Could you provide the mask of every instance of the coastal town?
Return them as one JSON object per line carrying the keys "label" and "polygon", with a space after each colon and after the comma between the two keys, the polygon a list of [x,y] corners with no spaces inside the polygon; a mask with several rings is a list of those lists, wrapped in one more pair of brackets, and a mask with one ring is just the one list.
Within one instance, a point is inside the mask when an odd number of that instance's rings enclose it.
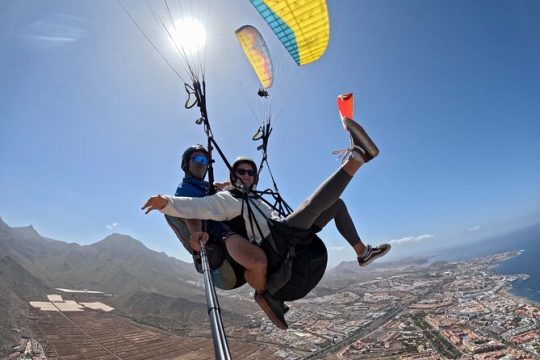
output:
{"label": "coastal town", "polygon": [[[520,254],[516,251],[460,262],[440,262],[429,264],[404,264],[400,266],[376,266],[358,282],[356,276],[342,274],[333,278],[327,278],[314,295],[292,302],[286,317],[289,324],[288,331],[279,330],[258,311],[248,316],[247,323],[226,326],[226,332],[234,359],[469,359],[540,359],[540,305],[510,294],[510,290],[513,282],[519,279],[526,280],[528,275],[499,275],[493,269],[503,261]],[[31,302],[30,321],[36,335],[34,339],[23,339],[19,345],[13,347],[9,359],[58,359],[62,358],[137,359],[175,359],[188,358],[213,359],[210,332],[206,323],[201,323],[199,328],[191,330],[188,337],[145,325],[115,314],[112,308],[106,305],[108,294],[97,292],[57,289],[63,295],[47,295],[47,301]],[[92,302],[77,302],[66,298],[75,293],[80,296],[93,298]],[[235,295],[249,300],[249,288]]]}
{"label": "coastal town", "polygon": [[322,359],[361,359],[384,358],[419,359],[540,359],[540,305],[512,295],[508,291],[513,281],[521,277],[525,279],[527,275],[499,275],[489,269],[500,262],[519,254],[519,251],[501,254],[457,263],[443,263],[426,267],[408,267],[398,273],[380,270],[377,279],[363,283],[352,284],[344,291],[318,298],[296,301],[287,316],[290,327],[286,332],[276,330],[269,322],[259,328],[256,319],[249,333],[254,341],[277,344],[282,348],[280,356],[287,359],[313,358]]}

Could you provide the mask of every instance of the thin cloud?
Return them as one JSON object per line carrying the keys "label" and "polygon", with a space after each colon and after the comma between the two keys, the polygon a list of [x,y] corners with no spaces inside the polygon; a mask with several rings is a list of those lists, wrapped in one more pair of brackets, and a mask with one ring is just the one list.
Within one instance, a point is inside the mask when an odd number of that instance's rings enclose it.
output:
{"label": "thin cloud", "polygon": [[116,222],[111,223],[113,224],[107,224],[106,227],[108,229],[113,229],[117,227],[118,225],[118,223]]}
{"label": "thin cloud", "polygon": [[472,227],[467,230],[469,231],[476,231],[480,229],[480,226],[477,225],[477,226]]}
{"label": "thin cloud", "polygon": [[54,36],[34,35],[29,35],[28,38],[40,41],[49,42],[55,42],[60,43],[73,42],[77,40],[78,39],[72,38],[74,37],[58,36]]}
{"label": "thin cloud", "polygon": [[83,22],[81,18],[72,16],[65,14],[53,14],[30,24],[23,36],[34,44],[47,47],[53,47],[65,45],[75,42],[86,36],[85,24]]}
{"label": "thin cloud", "polygon": [[418,242],[434,238],[435,236],[431,234],[421,234],[423,235],[415,236],[408,236],[400,238],[390,240],[389,243],[395,245],[400,244],[404,244]]}

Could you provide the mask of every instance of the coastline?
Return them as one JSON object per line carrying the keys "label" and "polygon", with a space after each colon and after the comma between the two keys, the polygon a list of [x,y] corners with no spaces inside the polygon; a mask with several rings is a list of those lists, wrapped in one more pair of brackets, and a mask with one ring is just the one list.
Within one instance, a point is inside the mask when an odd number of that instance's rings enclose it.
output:
{"label": "coastline", "polygon": [[501,291],[505,296],[519,303],[523,302],[528,305],[535,306],[540,306],[540,301],[530,298],[520,294],[515,294],[516,288],[512,285],[517,281],[526,281],[531,278],[531,275],[526,273],[512,274],[507,274],[496,271],[504,262],[521,255],[526,251],[524,250],[516,251],[515,255],[509,257],[503,260],[490,265],[487,268],[487,270],[495,274],[503,276],[507,279],[508,283]]}
{"label": "coastline", "polygon": [[512,285],[510,284],[501,289],[501,291],[505,297],[509,298],[517,302],[518,303],[523,303],[527,305],[538,307],[540,307],[540,302],[530,299],[529,298],[512,293]]}

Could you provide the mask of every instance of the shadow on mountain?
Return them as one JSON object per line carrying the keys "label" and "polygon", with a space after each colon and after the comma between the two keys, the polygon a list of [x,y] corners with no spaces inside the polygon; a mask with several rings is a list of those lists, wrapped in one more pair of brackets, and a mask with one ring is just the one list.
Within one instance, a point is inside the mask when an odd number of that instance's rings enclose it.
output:
{"label": "shadow on mountain", "polygon": [[[139,241],[125,235],[113,234],[94,244],[83,246],[42,237],[32,226],[11,228],[0,218],[0,307],[7,315],[0,317],[0,333],[1,345],[13,344],[16,339],[25,335],[24,314],[29,305],[28,301],[46,301],[46,294],[60,294],[66,299],[80,300],[83,295],[62,293],[54,288],[98,290],[108,295],[102,301],[115,308],[116,313],[134,318],[135,320],[170,330],[187,331],[204,327],[208,317],[202,275],[196,272],[193,265],[149,249]],[[247,289],[238,289],[219,298],[224,318],[233,325],[247,320],[244,315],[255,311]]]}

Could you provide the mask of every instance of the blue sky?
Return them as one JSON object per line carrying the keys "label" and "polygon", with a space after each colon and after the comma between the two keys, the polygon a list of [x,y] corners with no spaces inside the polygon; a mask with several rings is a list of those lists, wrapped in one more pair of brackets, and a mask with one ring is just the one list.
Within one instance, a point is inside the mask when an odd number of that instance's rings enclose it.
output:
{"label": "blue sky", "polygon": [[[248,1],[214,1],[202,20],[207,27],[208,39],[205,61],[209,115],[216,140],[231,159],[244,154],[260,159],[251,138],[258,126],[250,106],[258,116],[264,107],[256,95],[257,81],[234,36],[234,29],[246,24],[257,26],[267,41],[276,67],[276,85],[270,90],[276,122],[270,145],[270,163],[283,195],[294,208],[340,164],[330,151],[345,147],[348,141],[337,116],[335,101],[337,94],[353,91],[355,95],[355,116],[378,143],[382,155],[361,170],[343,195],[366,243],[394,242],[391,259],[454,243],[467,242],[535,222],[540,214],[540,22],[540,3],[534,1],[359,1],[328,1],[331,31],[328,49],[318,62],[297,68]],[[139,209],[148,196],[158,193],[173,193],[180,179],[179,157],[187,145],[206,142],[202,128],[194,123],[198,111],[183,109],[184,95],[182,82],[156,53],[115,1],[4,1],[0,3],[0,217],[11,226],[33,225],[44,237],[90,245],[113,232],[129,234],[149,247],[184,260],[189,259],[159,214],[144,216]],[[126,2],[128,9],[171,61],[177,60],[161,29],[141,2]],[[331,224],[321,234],[330,249],[330,265],[355,257]],[[215,178],[227,178],[226,168],[218,162]]]}

